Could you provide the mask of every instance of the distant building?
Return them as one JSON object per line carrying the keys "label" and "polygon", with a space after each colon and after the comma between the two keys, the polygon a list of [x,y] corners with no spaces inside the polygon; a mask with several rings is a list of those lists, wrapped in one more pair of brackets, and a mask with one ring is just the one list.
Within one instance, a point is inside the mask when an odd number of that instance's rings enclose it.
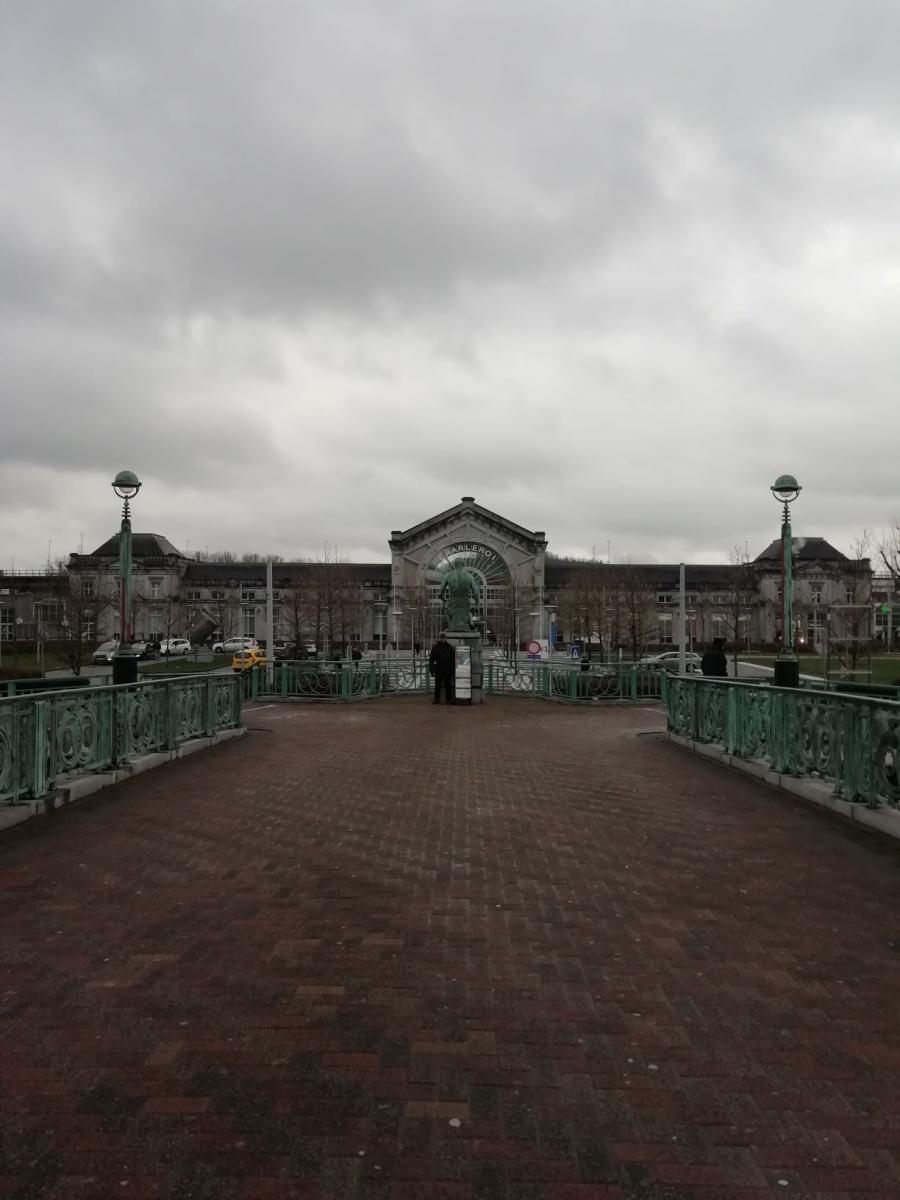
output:
{"label": "distant building", "polygon": [[[369,647],[430,645],[444,622],[439,594],[441,575],[453,563],[464,563],[480,583],[480,604],[473,617],[488,640],[511,646],[536,638],[591,647],[598,653],[633,653],[677,643],[679,565],[617,564],[555,558],[542,530],[531,531],[487,509],[468,496],[445,511],[389,535],[390,560],[379,563],[294,562],[274,564],[275,638],[325,653],[357,643]],[[266,639],[266,563],[208,562],[186,557],[162,535],[136,533],[133,538],[134,628],[138,640],[188,635],[205,618],[212,620],[221,638],[240,633]],[[686,565],[687,632],[690,644],[704,645],[717,635],[738,646],[775,645],[781,638],[781,543],[776,539],[753,560],[734,565]],[[873,579],[868,559],[852,561],[820,537],[794,539],[794,641],[819,648],[826,639],[869,641],[879,630],[886,640],[889,617],[873,612]],[[113,636],[118,627],[118,536],[114,536],[90,554],[71,554],[67,572],[21,576],[0,574],[0,635],[6,643],[49,636],[48,606],[56,595],[55,624],[60,625],[58,596],[68,587],[96,597],[95,612],[89,623],[91,641]]]}

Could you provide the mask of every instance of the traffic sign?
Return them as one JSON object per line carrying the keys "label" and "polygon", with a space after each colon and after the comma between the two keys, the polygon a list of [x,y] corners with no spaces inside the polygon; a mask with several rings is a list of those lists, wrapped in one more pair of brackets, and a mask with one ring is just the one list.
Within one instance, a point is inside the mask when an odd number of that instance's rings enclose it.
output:
{"label": "traffic sign", "polygon": [[528,653],[531,654],[537,655],[541,653],[542,647],[540,641],[532,639],[527,644],[526,648]]}
{"label": "traffic sign", "polygon": [[574,660],[579,659],[581,653],[580,648],[576,645],[572,645],[570,648],[570,657]]}

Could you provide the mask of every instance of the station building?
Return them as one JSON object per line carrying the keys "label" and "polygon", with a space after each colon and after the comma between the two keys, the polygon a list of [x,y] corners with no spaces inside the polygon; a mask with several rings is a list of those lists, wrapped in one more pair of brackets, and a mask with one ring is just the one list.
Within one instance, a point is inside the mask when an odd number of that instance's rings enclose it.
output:
{"label": "station building", "polygon": [[[446,568],[461,562],[473,572],[480,584],[479,611],[472,616],[487,641],[510,647],[536,639],[558,645],[578,643],[597,653],[640,653],[677,643],[678,564],[623,564],[565,559],[552,555],[545,531],[528,529],[464,496],[456,505],[405,528],[392,530],[387,540],[390,556],[379,563],[277,562],[273,567],[275,639],[329,653],[355,643],[371,649],[430,646],[443,624],[439,585]],[[220,637],[243,634],[266,639],[266,562],[212,562],[188,557],[162,535],[135,533],[133,539],[134,632],[137,640],[187,635],[211,619]],[[71,554],[66,571],[25,576],[0,573],[0,636],[6,642],[48,637],[77,620],[81,639],[96,642],[115,635],[118,624],[118,539],[116,535],[90,554]],[[781,543],[776,539],[752,560],[735,564],[686,565],[687,628],[690,645],[704,645],[717,635],[738,646],[774,645],[781,635]],[[819,647],[825,638],[886,636],[887,618],[878,627],[878,588],[868,559],[851,560],[819,536],[794,540],[794,642]]]}

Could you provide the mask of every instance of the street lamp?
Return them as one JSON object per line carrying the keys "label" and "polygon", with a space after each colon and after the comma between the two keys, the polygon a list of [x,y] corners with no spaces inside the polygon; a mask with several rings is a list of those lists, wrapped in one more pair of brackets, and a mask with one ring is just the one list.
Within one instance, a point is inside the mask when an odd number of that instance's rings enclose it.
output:
{"label": "street lamp", "polygon": [[119,645],[113,661],[113,684],[134,683],[137,679],[137,659],[132,655],[126,654],[126,647],[131,644],[132,596],[132,533],[130,515],[130,500],[136,496],[142,485],[134,471],[123,470],[118,473],[112,483],[113,491],[123,502],[122,518],[119,539],[120,585],[120,618]]}
{"label": "street lamp", "polygon": [[799,687],[799,663],[794,653],[793,641],[792,590],[792,568],[790,504],[796,500],[802,488],[793,475],[781,475],[770,489],[777,501],[783,505],[782,532],[782,585],[783,609],[782,638],[775,664],[774,682],[776,686]]}

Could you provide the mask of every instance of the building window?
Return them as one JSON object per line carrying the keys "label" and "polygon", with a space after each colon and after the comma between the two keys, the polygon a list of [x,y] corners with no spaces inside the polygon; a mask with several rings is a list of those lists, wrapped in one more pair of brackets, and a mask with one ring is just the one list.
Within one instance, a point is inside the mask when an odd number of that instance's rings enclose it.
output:
{"label": "building window", "polygon": [[201,598],[201,592],[194,590],[192,591],[186,591],[186,599],[189,601],[199,601]]}
{"label": "building window", "polygon": [[714,638],[719,637],[723,638],[727,637],[727,615],[721,612],[712,613],[712,633]]}
{"label": "building window", "polygon": [[821,604],[823,599],[823,589],[822,585],[818,583],[810,584],[810,601],[814,604]]}
{"label": "building window", "polygon": [[86,599],[94,599],[96,592],[95,581],[92,579],[82,579],[82,597]]}
{"label": "building window", "polygon": [[257,598],[257,594],[255,590],[243,588],[242,590],[241,597],[242,601],[255,601]]}
{"label": "building window", "polygon": [[12,608],[2,608],[0,611],[0,640],[10,642],[15,639],[15,610]]}
{"label": "building window", "polygon": [[161,581],[157,579],[150,581],[151,599],[154,600],[159,600],[161,596]]}
{"label": "building window", "polygon": [[658,617],[658,639],[661,644],[670,646],[673,642],[673,621],[672,614],[660,614]]}
{"label": "building window", "polygon": [[211,590],[210,593],[210,600],[217,600],[221,601],[225,599],[225,592],[220,590]]}
{"label": "building window", "polygon": [[657,603],[663,605],[668,605],[675,602],[674,594],[670,592],[659,592],[657,595]]}

